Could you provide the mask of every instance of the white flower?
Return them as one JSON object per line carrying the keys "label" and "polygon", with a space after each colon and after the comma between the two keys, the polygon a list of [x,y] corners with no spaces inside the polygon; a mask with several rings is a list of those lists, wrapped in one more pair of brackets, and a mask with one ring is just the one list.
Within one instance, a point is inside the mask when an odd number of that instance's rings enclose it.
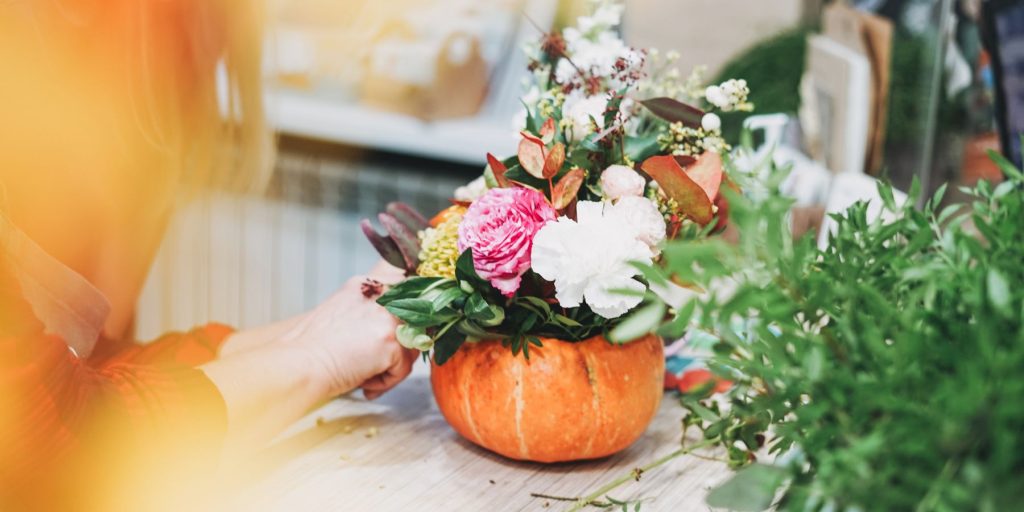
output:
{"label": "white flower", "polygon": [[456,188],[454,195],[454,200],[462,202],[472,202],[484,194],[488,189],[485,177],[481,176],[471,182],[463,186]]}
{"label": "white flower", "polygon": [[722,110],[727,112],[739,109],[747,103],[748,97],[750,91],[745,80],[730,79],[719,85],[713,85],[706,88],[705,93],[705,98],[709,103]]}
{"label": "white flower", "polygon": [[711,132],[715,132],[720,130],[722,121],[720,117],[713,113],[708,113],[703,116],[701,122],[702,128],[706,131]]}
{"label": "white flower", "polygon": [[594,122],[598,130],[603,129],[604,117],[608,102],[608,98],[604,95],[598,95],[587,97],[572,95],[567,98],[563,108],[563,118],[570,121],[571,141],[578,142],[594,131]]}
{"label": "white flower", "polygon": [[660,254],[660,245],[665,239],[667,235],[667,228],[664,216],[652,201],[644,197],[622,197],[612,207],[610,213],[625,221],[634,232],[636,238],[648,245],[653,255]]}
{"label": "white flower", "polygon": [[719,108],[724,108],[728,103],[728,96],[722,91],[721,87],[714,85],[707,87],[705,91],[705,99],[711,104]]}
{"label": "white flower", "polygon": [[608,3],[604,3],[598,7],[594,13],[590,16],[582,16],[577,19],[577,26],[579,30],[585,33],[590,33],[593,31],[606,31],[619,25],[624,6],[622,4]]}
{"label": "white flower", "polygon": [[612,165],[605,170],[601,175],[600,182],[602,190],[606,198],[614,201],[625,197],[642,196],[646,185],[646,180],[631,168],[623,165]]}
{"label": "white flower", "polygon": [[[634,261],[650,264],[654,256],[649,246],[638,238],[636,230],[608,203],[582,201],[577,204],[577,221],[562,217],[544,226],[534,238],[531,257],[533,270],[547,280],[554,282],[558,301],[563,307],[578,307],[585,301],[597,315],[610,319],[617,318],[638,305],[643,298],[639,295],[646,290],[644,285],[635,279],[640,272],[628,263]],[[636,295],[619,294],[617,290],[635,290]]]}

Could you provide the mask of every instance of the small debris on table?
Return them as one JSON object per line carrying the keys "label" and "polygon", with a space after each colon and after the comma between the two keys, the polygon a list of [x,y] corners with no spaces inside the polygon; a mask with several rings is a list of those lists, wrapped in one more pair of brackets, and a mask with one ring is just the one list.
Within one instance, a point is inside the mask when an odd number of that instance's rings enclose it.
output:
{"label": "small debris on table", "polygon": [[379,432],[378,428],[376,427],[370,427],[367,431],[365,435],[366,438],[373,438],[377,436]]}

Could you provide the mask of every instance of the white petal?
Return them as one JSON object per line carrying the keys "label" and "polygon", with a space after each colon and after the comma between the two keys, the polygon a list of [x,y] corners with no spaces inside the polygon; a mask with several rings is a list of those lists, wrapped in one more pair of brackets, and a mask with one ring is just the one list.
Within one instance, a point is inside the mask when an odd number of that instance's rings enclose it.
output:
{"label": "white petal", "polygon": [[[603,276],[591,281],[586,288],[585,297],[588,304],[595,313],[605,318],[610,319],[618,318],[641,303],[645,289],[643,284],[629,277],[619,276]],[[614,290],[629,290],[637,293],[636,295],[626,294]]]}

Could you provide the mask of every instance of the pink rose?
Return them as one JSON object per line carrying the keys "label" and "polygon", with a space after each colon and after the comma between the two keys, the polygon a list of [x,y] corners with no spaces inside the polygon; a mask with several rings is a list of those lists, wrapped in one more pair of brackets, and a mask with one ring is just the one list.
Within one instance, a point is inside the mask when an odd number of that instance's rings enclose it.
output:
{"label": "pink rose", "polygon": [[531,266],[530,257],[535,234],[548,222],[556,219],[557,213],[550,205],[543,194],[535,190],[523,188],[500,188],[489,190],[470,205],[458,229],[458,249],[460,253],[468,249],[472,249],[475,271],[505,296],[510,297],[520,288],[521,277]]}

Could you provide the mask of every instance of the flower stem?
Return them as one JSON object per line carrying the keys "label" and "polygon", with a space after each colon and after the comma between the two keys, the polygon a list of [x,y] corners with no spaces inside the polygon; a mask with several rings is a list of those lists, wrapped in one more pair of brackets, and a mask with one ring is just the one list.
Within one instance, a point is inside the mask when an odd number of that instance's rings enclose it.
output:
{"label": "flower stem", "polygon": [[631,480],[638,480],[640,475],[663,465],[679,457],[709,446],[713,444],[713,440],[704,440],[689,447],[681,448],[662,457],[642,467],[632,470],[616,479],[603,486],[594,492],[578,500],[567,512],[576,512],[593,503],[602,496],[624,484]]}

